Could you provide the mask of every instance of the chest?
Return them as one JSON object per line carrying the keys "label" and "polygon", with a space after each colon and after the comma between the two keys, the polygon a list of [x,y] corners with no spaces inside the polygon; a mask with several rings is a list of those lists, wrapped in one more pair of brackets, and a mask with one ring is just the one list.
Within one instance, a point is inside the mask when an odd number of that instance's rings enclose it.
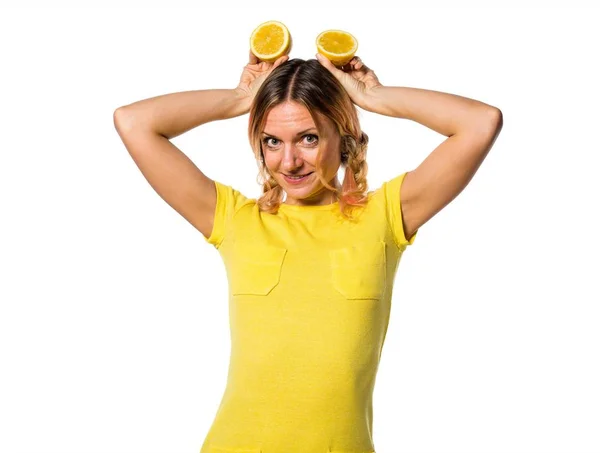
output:
{"label": "chest", "polygon": [[246,295],[266,297],[275,293],[308,297],[313,293],[317,298],[326,295],[337,296],[348,299],[382,299],[395,272],[397,260],[394,249],[383,240],[377,239],[351,244],[334,244],[306,247],[298,247],[297,243],[292,244],[250,241],[238,238],[232,245],[225,261],[231,296],[242,296]]}

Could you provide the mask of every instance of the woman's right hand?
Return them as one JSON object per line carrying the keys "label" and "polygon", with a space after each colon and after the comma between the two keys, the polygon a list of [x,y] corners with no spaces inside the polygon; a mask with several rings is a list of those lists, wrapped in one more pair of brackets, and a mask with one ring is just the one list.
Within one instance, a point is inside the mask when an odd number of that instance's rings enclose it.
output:
{"label": "woman's right hand", "polygon": [[239,84],[236,88],[236,90],[246,97],[246,95],[250,106],[254,98],[260,87],[269,74],[278,66],[288,60],[288,55],[282,56],[272,63],[261,61],[250,50],[249,55],[249,63],[245,66],[241,76]]}

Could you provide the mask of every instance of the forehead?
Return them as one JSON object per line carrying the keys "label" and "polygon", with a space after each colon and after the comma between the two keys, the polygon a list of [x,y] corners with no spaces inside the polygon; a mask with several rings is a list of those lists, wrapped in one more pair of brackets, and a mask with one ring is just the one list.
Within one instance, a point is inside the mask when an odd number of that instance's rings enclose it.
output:
{"label": "forehead", "polygon": [[316,128],[320,126],[327,127],[327,120],[317,113],[318,120],[320,124],[316,124],[307,108],[303,105],[295,102],[286,102],[272,108],[268,113],[265,120],[264,130],[272,132],[277,129],[282,130],[288,129],[292,131],[308,129],[312,127]]}

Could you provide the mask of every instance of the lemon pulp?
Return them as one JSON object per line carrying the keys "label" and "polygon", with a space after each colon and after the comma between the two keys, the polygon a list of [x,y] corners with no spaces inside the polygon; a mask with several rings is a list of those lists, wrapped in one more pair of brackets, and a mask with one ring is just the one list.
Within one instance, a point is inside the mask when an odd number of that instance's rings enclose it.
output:
{"label": "lemon pulp", "polygon": [[250,43],[251,50],[261,61],[273,62],[280,57],[289,53],[291,46],[291,36],[288,29],[283,23],[276,21],[269,21],[259,25],[253,32],[251,36]]}
{"label": "lemon pulp", "polygon": [[342,30],[328,30],[321,33],[317,38],[316,43],[318,52],[320,53],[331,61],[337,66],[342,66],[350,61],[354,56],[358,47],[358,42],[352,34]]}

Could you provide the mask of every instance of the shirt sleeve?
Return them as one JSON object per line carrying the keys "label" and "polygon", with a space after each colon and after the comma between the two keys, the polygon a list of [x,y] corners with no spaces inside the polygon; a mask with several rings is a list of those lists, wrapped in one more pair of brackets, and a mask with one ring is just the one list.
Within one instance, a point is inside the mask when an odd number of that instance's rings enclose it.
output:
{"label": "shirt sleeve", "polygon": [[414,232],[410,239],[406,239],[404,230],[400,194],[402,183],[407,172],[403,173],[382,184],[385,197],[386,211],[387,219],[397,245],[400,249],[405,249],[408,245],[412,245],[416,237],[418,230]]}
{"label": "shirt sleeve", "polygon": [[214,182],[216,189],[217,199],[214,217],[213,230],[208,238],[204,237],[206,242],[218,249],[225,237],[228,230],[234,214],[241,205],[249,199],[231,186],[215,181]]}

